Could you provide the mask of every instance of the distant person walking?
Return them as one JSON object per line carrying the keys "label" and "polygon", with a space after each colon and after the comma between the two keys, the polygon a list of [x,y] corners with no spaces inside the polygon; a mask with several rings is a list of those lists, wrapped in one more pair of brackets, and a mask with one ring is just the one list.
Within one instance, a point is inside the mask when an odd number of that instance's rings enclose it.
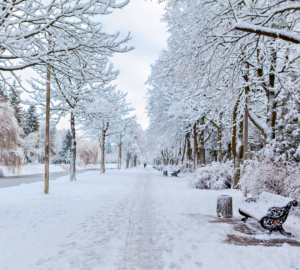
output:
{"label": "distant person walking", "polygon": [[147,164],[145,162],[144,165],[144,170],[146,168]]}

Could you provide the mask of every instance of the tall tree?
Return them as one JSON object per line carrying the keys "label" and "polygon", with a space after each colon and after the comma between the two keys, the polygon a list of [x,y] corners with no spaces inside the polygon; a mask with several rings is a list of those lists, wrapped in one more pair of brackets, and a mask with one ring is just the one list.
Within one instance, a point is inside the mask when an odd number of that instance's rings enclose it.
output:
{"label": "tall tree", "polygon": [[50,153],[53,157],[54,156],[57,154],[56,151],[57,148],[55,143],[57,134],[57,130],[56,127],[53,127],[50,131],[50,142],[49,140],[50,147]]}
{"label": "tall tree", "polygon": [[35,105],[30,105],[26,113],[24,124],[24,132],[25,136],[33,132],[35,132],[39,130],[39,123],[37,115],[37,111]]}
{"label": "tall tree", "polygon": [[21,101],[19,97],[15,91],[16,90],[12,88],[9,94],[9,100],[11,105],[14,109],[14,111],[15,117],[20,127],[22,127],[23,121],[24,121],[25,113],[23,109],[20,104],[21,104]]}
{"label": "tall tree", "polygon": [[66,133],[65,138],[63,142],[61,151],[59,152],[59,156],[61,160],[65,163],[70,163],[70,154],[72,143],[72,137],[70,129],[68,129]]}

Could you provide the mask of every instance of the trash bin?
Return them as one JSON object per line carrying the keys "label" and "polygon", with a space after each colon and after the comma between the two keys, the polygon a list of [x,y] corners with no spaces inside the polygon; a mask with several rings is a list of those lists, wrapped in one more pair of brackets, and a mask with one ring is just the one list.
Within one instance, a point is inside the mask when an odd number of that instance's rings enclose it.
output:
{"label": "trash bin", "polygon": [[217,216],[220,217],[220,213],[223,218],[232,218],[233,214],[232,205],[232,197],[227,195],[219,195],[217,199],[217,207],[216,212],[217,210]]}

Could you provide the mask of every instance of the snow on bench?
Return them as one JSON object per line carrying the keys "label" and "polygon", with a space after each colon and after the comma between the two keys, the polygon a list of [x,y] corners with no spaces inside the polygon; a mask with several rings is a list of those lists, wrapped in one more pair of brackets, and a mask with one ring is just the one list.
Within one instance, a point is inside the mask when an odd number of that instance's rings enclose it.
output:
{"label": "snow on bench", "polygon": [[244,216],[242,221],[246,222],[249,217],[256,219],[260,223],[263,228],[268,229],[270,233],[273,231],[278,231],[285,235],[290,237],[292,235],[284,231],[285,230],[281,227],[286,220],[290,210],[292,206],[297,206],[298,202],[292,199],[273,194],[267,192],[263,192],[258,198],[249,198],[240,206],[239,210],[240,214]]}

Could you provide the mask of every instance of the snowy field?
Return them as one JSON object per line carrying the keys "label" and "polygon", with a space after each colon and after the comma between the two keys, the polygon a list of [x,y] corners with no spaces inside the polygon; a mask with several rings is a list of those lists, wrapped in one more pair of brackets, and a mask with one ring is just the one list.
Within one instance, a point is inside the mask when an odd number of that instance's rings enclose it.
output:
{"label": "snowy field", "polygon": [[[31,269],[60,270],[77,269],[84,270],[151,269],[173,269],[190,270],[197,269],[218,270],[275,269],[279,270],[300,269],[300,248],[286,243],[276,247],[272,246],[253,245],[243,246],[225,243],[229,235],[239,238],[248,236],[234,229],[232,224],[219,222],[215,215],[217,195],[228,194],[233,195],[234,211],[234,219],[239,225],[237,208],[243,199],[241,193],[235,190],[215,191],[189,189],[186,177],[175,178],[162,176],[162,172],[158,172],[148,166],[145,170],[141,167],[127,170],[109,170],[101,177],[98,172],[89,172],[78,175],[76,182],[70,182],[68,177],[63,177],[50,184],[50,195],[43,195],[43,183],[37,183],[0,189],[0,255],[0,270],[27,270]],[[300,241],[300,220],[291,216],[285,224],[285,229],[295,235],[294,240]],[[258,240],[285,240],[286,238],[276,233],[270,236],[259,232],[254,237]]]}
{"label": "snowy field", "polygon": [[[29,164],[21,167],[19,173],[17,172],[17,168],[15,172],[8,170],[7,167],[3,166],[1,166],[2,170],[3,170],[4,176],[24,175],[39,174],[44,173],[45,171],[45,165],[43,164]],[[64,168],[63,168],[59,165],[50,164],[50,168],[49,169],[50,173],[57,172],[65,171]]]}
{"label": "snowy field", "polygon": [[[43,164],[27,164],[29,165],[25,165],[20,168],[20,172],[18,173],[16,168],[15,172],[8,170],[8,168],[4,166],[1,166],[0,170],[1,168],[3,170],[4,176],[26,175],[39,174],[41,174],[45,172],[45,165]],[[66,165],[62,164],[58,165],[50,164],[50,168],[49,169],[50,173],[59,172],[63,171],[70,170],[70,165]],[[95,165],[93,164],[89,164],[87,165],[77,165],[76,168],[77,170],[92,169],[100,169],[100,164]],[[114,163],[106,163],[105,167],[107,168],[105,169],[116,169],[118,164]],[[126,164],[122,164],[122,169],[124,169]]]}

